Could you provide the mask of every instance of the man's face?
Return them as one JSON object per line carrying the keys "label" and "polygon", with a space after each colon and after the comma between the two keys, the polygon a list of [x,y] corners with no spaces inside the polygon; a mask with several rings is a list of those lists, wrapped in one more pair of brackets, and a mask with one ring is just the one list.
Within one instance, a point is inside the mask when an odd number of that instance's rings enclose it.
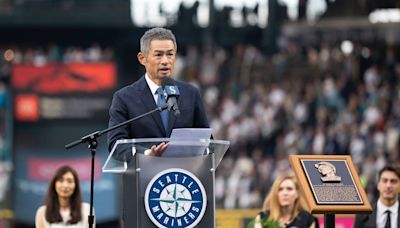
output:
{"label": "man's face", "polygon": [[325,165],[321,165],[318,169],[320,173],[324,175],[324,176],[329,174],[333,174],[333,169],[329,166]]}
{"label": "man's face", "polygon": [[139,62],[144,66],[149,77],[152,81],[159,85],[161,84],[161,79],[164,77],[169,77],[173,74],[174,70],[175,63],[176,57],[176,49],[174,44],[172,40],[151,40],[150,47],[148,53],[139,53],[138,56]]}
{"label": "man's face", "polygon": [[394,172],[390,171],[384,171],[382,173],[378,183],[377,187],[380,193],[380,198],[391,201],[397,199],[398,193],[400,189],[400,182],[399,178]]}

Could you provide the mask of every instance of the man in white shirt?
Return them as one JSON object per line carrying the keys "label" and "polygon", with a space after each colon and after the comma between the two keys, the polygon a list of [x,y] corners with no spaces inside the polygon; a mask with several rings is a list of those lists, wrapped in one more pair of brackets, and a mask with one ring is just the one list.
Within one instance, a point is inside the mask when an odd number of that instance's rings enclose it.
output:
{"label": "man in white shirt", "polygon": [[390,166],[386,166],[380,170],[377,188],[380,194],[378,200],[374,206],[372,214],[358,214],[356,217],[354,227],[357,228],[400,228],[399,209],[400,204],[399,202],[400,180],[400,171],[394,167]]}

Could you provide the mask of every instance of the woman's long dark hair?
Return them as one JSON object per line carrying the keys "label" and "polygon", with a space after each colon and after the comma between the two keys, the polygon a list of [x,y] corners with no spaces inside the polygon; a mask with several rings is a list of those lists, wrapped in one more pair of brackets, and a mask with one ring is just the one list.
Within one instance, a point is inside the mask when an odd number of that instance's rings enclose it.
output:
{"label": "woman's long dark hair", "polygon": [[58,223],[63,221],[60,212],[60,205],[57,193],[55,187],[56,182],[62,178],[64,174],[70,172],[74,177],[75,189],[70,199],[70,211],[71,219],[66,224],[75,224],[82,220],[81,208],[82,198],[81,199],[79,180],[77,173],[74,169],[69,166],[61,166],[56,172],[52,178],[48,188],[47,194],[45,199],[46,211],[45,216],[46,220],[50,223]]}

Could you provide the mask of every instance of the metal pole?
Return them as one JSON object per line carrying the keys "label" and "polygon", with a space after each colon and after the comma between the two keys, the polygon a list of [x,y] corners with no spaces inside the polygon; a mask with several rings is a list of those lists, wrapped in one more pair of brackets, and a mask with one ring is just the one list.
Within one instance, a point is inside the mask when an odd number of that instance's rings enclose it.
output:
{"label": "metal pole", "polygon": [[325,213],[324,216],[324,228],[335,228],[335,214],[333,213]]}
{"label": "metal pole", "polygon": [[89,148],[91,151],[91,176],[90,195],[90,210],[88,218],[88,222],[89,228],[93,228],[94,226],[94,221],[95,219],[93,213],[94,204],[93,206],[94,200],[93,202],[94,190],[94,164],[96,151],[97,145],[97,141],[95,137],[94,138],[93,136],[92,141],[89,142]]}

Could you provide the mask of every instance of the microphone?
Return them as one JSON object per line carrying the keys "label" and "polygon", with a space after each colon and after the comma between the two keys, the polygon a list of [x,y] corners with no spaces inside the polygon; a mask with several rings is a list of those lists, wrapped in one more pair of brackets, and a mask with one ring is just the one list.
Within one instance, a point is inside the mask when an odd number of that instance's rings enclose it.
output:
{"label": "microphone", "polygon": [[168,109],[173,111],[175,116],[181,115],[180,114],[179,108],[177,103],[177,99],[179,96],[180,95],[178,87],[175,84],[173,79],[169,77],[163,77],[161,81],[161,84],[167,99],[166,98],[166,102],[168,105]]}

